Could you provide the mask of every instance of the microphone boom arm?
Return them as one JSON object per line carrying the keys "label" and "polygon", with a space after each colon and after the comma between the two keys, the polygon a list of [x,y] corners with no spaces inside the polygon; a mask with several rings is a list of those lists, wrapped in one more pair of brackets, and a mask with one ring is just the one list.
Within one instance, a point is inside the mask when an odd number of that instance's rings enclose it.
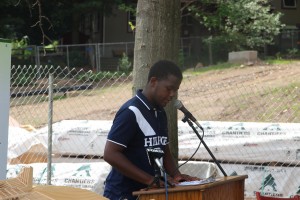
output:
{"label": "microphone boom arm", "polygon": [[[188,122],[189,125],[193,130],[196,134],[199,139],[206,149],[208,153],[209,153],[213,160],[216,164],[223,174],[225,176],[227,176],[226,172],[224,170],[218,161],[210,150],[208,146],[206,144],[203,139],[200,135],[196,129],[193,125],[192,121],[190,120],[188,116],[185,115],[183,119],[181,120],[185,123],[186,122]],[[203,129],[200,130],[204,131]]]}

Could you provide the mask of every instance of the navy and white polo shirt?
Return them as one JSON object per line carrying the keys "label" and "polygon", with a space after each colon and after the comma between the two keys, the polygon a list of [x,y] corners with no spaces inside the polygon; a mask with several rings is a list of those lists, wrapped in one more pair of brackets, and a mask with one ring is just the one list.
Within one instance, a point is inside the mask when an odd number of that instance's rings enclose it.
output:
{"label": "navy and white polo shirt", "polygon": [[[126,148],[124,152],[125,156],[134,164],[148,173],[154,175],[153,167],[150,165],[146,151],[146,149],[150,147],[155,148],[159,147],[163,150],[168,141],[168,131],[166,114],[163,108],[157,108],[153,107],[143,94],[141,90],[139,90],[136,95],[122,106],[117,113],[107,139],[111,142],[125,147]],[[147,186],[137,182],[123,175],[113,167],[106,180],[105,187],[105,193],[112,193],[118,196],[127,196],[132,194],[132,192],[146,187]]]}

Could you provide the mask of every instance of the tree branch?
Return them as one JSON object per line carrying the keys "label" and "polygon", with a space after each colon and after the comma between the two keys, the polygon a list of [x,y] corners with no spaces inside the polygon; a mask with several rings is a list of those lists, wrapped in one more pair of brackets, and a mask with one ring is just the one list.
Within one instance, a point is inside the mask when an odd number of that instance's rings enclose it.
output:
{"label": "tree branch", "polygon": [[[43,27],[43,21],[47,21],[50,25],[49,28],[50,30],[53,26],[51,22],[48,17],[47,17],[43,15],[42,14],[42,6],[40,0],[36,0],[36,1],[33,5],[32,3],[32,8],[36,7],[37,5],[38,9],[38,16],[39,14],[38,21],[36,23],[31,26],[32,27],[38,26],[42,34],[42,43],[43,47],[45,45],[45,41],[47,40],[51,43],[53,43],[52,39],[46,35]],[[44,49],[44,54],[46,54],[45,47]]]}

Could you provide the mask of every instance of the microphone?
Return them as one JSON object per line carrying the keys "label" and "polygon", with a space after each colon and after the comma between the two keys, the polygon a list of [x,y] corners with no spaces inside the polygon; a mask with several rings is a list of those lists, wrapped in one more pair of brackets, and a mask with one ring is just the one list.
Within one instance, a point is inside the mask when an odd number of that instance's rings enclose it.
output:
{"label": "microphone", "polygon": [[151,165],[157,164],[156,165],[163,171],[164,171],[163,166],[160,161],[160,158],[163,157],[164,153],[162,149],[158,148],[148,148],[146,149],[149,160]]}
{"label": "microphone", "polygon": [[153,148],[149,147],[151,148],[146,148],[146,150],[150,165],[153,167],[154,171],[154,179],[152,183],[148,187],[154,184],[159,188],[161,187],[160,185],[161,173],[165,171],[163,168],[163,166],[160,161],[160,158],[164,155],[164,151],[160,148]]}
{"label": "microphone", "polygon": [[196,119],[184,106],[181,101],[176,99],[174,104],[175,108],[182,111],[186,117],[192,121],[203,131],[204,131],[204,130],[201,125],[200,125]]}

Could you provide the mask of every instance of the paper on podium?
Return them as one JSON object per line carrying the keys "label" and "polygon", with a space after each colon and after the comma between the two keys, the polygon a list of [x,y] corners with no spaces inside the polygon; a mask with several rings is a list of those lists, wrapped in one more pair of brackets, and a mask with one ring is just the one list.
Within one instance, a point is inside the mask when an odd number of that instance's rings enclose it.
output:
{"label": "paper on podium", "polygon": [[216,178],[211,177],[209,178],[200,180],[192,181],[186,181],[178,183],[177,186],[184,186],[199,185],[208,183],[215,182],[216,180]]}

